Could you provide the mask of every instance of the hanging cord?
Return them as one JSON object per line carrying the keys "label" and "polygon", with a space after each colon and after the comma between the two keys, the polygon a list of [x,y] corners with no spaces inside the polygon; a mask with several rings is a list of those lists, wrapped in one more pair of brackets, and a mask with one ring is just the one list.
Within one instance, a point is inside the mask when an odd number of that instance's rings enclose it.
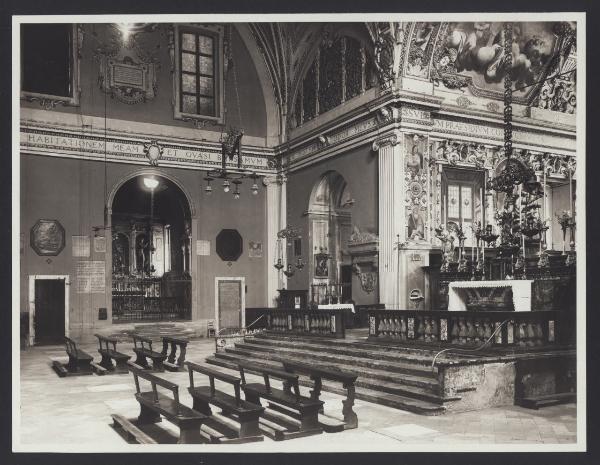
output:
{"label": "hanging cord", "polygon": [[476,352],[485,348],[501,329],[501,328],[511,320],[506,319],[499,325],[485,342],[478,347],[474,349],[451,348],[447,348],[437,352],[433,359],[431,367],[433,373],[434,372],[435,364],[438,357],[442,354],[450,351],[461,352],[468,352],[466,353]]}

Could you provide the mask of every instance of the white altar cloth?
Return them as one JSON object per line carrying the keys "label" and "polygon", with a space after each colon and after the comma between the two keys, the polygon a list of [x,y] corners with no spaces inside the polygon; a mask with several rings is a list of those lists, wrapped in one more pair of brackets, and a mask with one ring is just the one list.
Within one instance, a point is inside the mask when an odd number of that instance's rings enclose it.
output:
{"label": "white altar cloth", "polygon": [[318,310],[325,309],[323,310],[330,309],[349,309],[354,313],[355,313],[355,309],[354,304],[348,303],[344,303],[346,304],[328,304],[318,305]]}
{"label": "white altar cloth", "polygon": [[497,287],[508,287],[512,288],[513,302],[515,311],[531,311],[532,295],[532,280],[502,280],[498,281],[457,281],[449,283],[448,292],[449,298],[448,311],[465,311],[466,307],[465,296],[461,289],[468,289]]}

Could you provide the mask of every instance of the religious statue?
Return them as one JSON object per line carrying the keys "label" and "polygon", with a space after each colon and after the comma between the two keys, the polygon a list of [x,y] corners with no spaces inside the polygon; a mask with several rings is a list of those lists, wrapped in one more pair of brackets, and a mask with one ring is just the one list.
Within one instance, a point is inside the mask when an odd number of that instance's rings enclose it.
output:
{"label": "religious statue", "polygon": [[418,146],[416,143],[412,148],[411,153],[407,157],[407,169],[412,172],[416,174],[420,172],[422,168],[422,154],[418,150]]}
{"label": "religious statue", "polygon": [[441,241],[442,245],[442,265],[440,270],[443,272],[449,271],[450,258],[453,254],[454,250],[454,243],[455,237],[451,233],[444,224],[435,229],[435,237]]}
{"label": "religious statue", "polygon": [[136,246],[135,250],[136,256],[136,270],[141,273],[149,273],[149,265],[150,243],[146,235],[144,234],[139,234],[136,238]]}
{"label": "religious statue", "polygon": [[411,208],[411,213],[408,218],[408,238],[412,240],[424,240],[424,221],[421,214],[419,205],[415,204]]}

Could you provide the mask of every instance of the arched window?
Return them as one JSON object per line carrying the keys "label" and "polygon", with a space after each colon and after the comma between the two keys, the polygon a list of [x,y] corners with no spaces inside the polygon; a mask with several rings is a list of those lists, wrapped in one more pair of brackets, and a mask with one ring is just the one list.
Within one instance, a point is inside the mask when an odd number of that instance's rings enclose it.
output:
{"label": "arched window", "polygon": [[365,48],[360,41],[351,37],[344,36],[331,40],[324,40],[321,44],[310,67],[305,76],[297,93],[294,112],[295,126],[299,126],[304,123],[354,97],[363,93],[374,85],[375,79],[374,68],[371,60],[367,58]]}

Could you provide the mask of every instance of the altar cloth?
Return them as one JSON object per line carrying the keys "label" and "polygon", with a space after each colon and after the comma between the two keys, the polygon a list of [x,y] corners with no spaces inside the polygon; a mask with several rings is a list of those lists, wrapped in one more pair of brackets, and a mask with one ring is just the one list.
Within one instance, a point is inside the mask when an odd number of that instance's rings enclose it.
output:
{"label": "altar cloth", "polygon": [[510,287],[512,291],[513,302],[515,311],[531,311],[532,295],[532,286],[533,280],[498,280],[496,281],[458,281],[450,282],[448,286],[448,295],[449,299],[448,306],[448,311],[463,311],[467,310],[465,293],[460,291],[463,289],[491,288],[499,288]]}
{"label": "altar cloth", "polygon": [[355,309],[354,304],[348,303],[344,303],[346,304],[328,304],[318,305],[319,310],[324,309],[322,310],[331,309],[349,309],[354,313],[355,313]]}

